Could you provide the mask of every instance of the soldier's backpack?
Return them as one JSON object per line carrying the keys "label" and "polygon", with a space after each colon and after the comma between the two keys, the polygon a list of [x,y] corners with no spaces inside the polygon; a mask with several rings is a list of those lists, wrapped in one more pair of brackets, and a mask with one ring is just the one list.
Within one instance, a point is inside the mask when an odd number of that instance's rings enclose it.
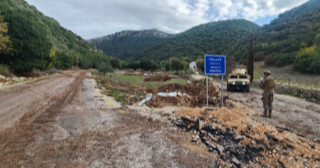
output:
{"label": "soldier's backpack", "polygon": [[269,76],[268,78],[267,76],[267,79],[265,83],[265,88],[270,89],[274,89],[275,87],[275,82],[273,77]]}

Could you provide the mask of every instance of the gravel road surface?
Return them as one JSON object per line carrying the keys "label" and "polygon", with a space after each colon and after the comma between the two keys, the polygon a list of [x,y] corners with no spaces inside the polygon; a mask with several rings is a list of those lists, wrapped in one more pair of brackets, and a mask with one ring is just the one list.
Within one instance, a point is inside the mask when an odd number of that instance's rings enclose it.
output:
{"label": "gravel road surface", "polygon": [[70,71],[0,90],[0,167],[98,167],[210,167],[215,164],[217,156],[210,154],[204,145],[190,145],[190,134],[172,125],[169,121],[165,122],[139,114],[127,108],[117,108],[120,106],[110,98],[102,96],[97,88],[88,71]]}

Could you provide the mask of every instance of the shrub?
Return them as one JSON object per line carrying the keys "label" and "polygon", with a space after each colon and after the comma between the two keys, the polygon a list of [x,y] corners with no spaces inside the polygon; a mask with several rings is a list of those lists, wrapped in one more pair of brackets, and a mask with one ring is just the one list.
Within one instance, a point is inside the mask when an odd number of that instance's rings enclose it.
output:
{"label": "shrub", "polygon": [[113,58],[112,60],[111,58],[110,64],[111,64],[113,68],[120,68],[118,69],[122,68],[121,63],[121,61],[117,58]]}
{"label": "shrub", "polygon": [[111,72],[115,71],[114,70],[111,65],[104,62],[100,64],[98,68],[98,71],[102,73]]}
{"label": "shrub", "polygon": [[259,53],[254,56],[254,61],[261,61],[265,60],[265,56],[266,57],[264,53],[262,52]]}
{"label": "shrub", "polygon": [[171,62],[172,71],[173,70],[183,70],[184,66],[182,62],[176,59],[172,59]]}
{"label": "shrub", "polygon": [[320,74],[320,55],[302,55],[301,57],[297,58],[294,64],[294,69],[300,72],[305,73],[309,73]]}
{"label": "shrub", "polygon": [[153,71],[159,68],[159,67],[158,63],[152,60],[144,60],[140,62],[140,68],[144,70],[148,70],[147,71],[149,70]]}
{"label": "shrub", "polygon": [[196,62],[198,70],[204,71],[204,59],[197,59]]}
{"label": "shrub", "polygon": [[0,74],[6,76],[10,76],[10,71],[9,68],[10,70],[9,66],[2,64],[0,64]]}
{"label": "shrub", "polygon": [[266,55],[264,62],[264,64],[268,66],[271,65],[275,65],[276,61],[276,59],[275,61],[271,55],[267,56]]}

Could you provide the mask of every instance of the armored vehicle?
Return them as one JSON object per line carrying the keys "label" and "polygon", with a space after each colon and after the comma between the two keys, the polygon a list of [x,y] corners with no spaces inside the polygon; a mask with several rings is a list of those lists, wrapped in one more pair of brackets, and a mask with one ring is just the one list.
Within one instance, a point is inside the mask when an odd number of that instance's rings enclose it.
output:
{"label": "armored vehicle", "polygon": [[250,90],[250,80],[251,78],[249,74],[248,76],[247,69],[245,68],[236,68],[231,72],[233,73],[228,74],[227,79],[227,91],[238,90],[245,90],[247,92],[251,91]]}

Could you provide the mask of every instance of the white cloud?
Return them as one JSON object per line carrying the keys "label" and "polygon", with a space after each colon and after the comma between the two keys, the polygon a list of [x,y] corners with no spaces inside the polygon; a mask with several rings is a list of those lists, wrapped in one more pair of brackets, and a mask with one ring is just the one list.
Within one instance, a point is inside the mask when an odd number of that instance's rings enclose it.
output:
{"label": "white cloud", "polygon": [[245,18],[254,21],[269,16],[274,16],[301,4],[308,0],[147,0],[94,0],[90,1],[86,0],[25,0],[30,4],[35,6],[46,15],[55,18],[63,26],[73,31],[86,39],[105,35],[124,30],[130,29],[137,30],[155,28],[170,33],[177,33],[188,29],[199,24],[218,20],[236,18]]}
{"label": "white cloud", "polygon": [[262,18],[268,16],[274,16],[284,12],[305,2],[309,0],[211,0],[211,10],[216,11],[213,15],[209,16],[210,19],[214,20],[218,20],[226,18],[245,18],[254,21],[260,18]]}

